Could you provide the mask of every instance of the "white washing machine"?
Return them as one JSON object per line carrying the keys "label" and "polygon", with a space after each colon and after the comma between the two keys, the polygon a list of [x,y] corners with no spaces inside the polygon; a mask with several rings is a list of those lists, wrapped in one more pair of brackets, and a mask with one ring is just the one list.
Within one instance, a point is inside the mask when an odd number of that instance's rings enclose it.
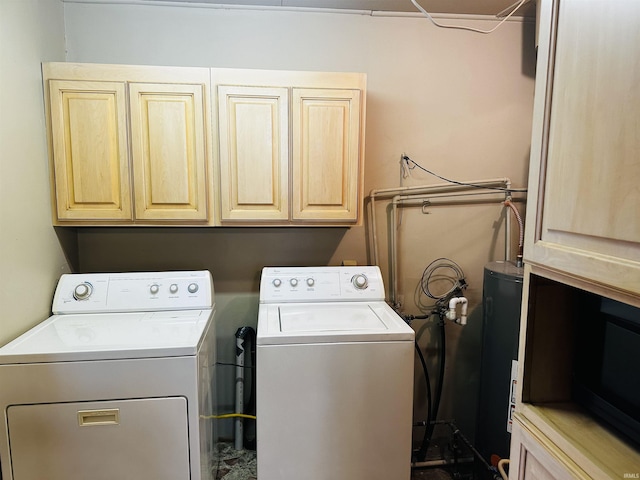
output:
{"label": "white washing machine", "polygon": [[413,392],[414,332],[386,303],[382,278],[378,267],[288,267],[284,268],[266,268],[262,271],[257,336],[257,464],[259,480],[406,480],[410,479]]}
{"label": "white washing machine", "polygon": [[215,436],[213,425],[215,347],[214,320],[214,292],[211,274],[205,271],[103,274],[74,274],[62,276],[55,292],[51,317],[0,349],[0,406],[1,412],[0,457],[3,480],[211,480],[215,476],[213,455]]}

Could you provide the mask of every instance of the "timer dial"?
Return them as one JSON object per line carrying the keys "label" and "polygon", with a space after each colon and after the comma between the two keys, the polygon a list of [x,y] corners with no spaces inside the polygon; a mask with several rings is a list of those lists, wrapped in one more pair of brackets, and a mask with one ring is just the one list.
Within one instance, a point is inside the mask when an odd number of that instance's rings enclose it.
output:
{"label": "timer dial", "polygon": [[367,288],[368,286],[368,278],[363,274],[357,274],[352,277],[352,283],[356,289],[362,290]]}
{"label": "timer dial", "polygon": [[73,295],[76,300],[85,300],[89,298],[93,290],[92,285],[88,282],[84,282],[79,284],[74,288]]}

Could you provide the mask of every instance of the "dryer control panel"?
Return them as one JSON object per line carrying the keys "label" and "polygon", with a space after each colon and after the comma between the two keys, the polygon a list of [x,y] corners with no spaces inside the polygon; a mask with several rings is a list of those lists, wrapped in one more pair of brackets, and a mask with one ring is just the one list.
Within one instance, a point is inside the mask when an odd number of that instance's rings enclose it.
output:
{"label": "dryer control panel", "polygon": [[214,294],[212,279],[210,271],[176,271],[172,272],[150,272],[67,274],[61,276],[54,296],[52,312],[56,314],[152,311],[199,309],[208,309],[213,306]]}
{"label": "dryer control panel", "polygon": [[260,291],[260,303],[315,302],[346,301],[377,301],[384,300],[385,295],[384,286],[380,270],[377,266],[351,266],[347,267],[265,267],[262,272]]}

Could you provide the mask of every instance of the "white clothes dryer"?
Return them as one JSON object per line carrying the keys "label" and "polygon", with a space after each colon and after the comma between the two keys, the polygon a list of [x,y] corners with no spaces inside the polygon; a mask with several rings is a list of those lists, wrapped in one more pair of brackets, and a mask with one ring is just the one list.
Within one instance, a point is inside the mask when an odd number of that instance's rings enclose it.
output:
{"label": "white clothes dryer", "polygon": [[3,480],[212,480],[215,476],[214,454],[215,432],[213,427],[215,358],[214,291],[209,271],[184,271],[62,275],[56,289],[52,309],[55,314],[0,349],[0,458]]}
{"label": "white clothes dryer", "polygon": [[410,479],[413,392],[414,332],[386,303],[383,282],[378,267],[263,268],[260,289],[260,302],[256,343],[257,349],[257,467],[259,480],[406,480]]}

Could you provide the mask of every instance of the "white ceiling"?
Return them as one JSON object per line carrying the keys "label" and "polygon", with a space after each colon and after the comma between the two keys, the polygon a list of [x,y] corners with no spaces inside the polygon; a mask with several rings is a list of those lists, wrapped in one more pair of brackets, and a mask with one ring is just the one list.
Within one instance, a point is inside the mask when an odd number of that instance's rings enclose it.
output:
{"label": "white ceiling", "polygon": [[[163,1],[201,3],[235,5],[281,7],[296,7],[342,9],[374,11],[403,12],[419,12],[410,0],[159,0]],[[495,15],[517,2],[514,0],[418,0],[419,4],[430,13],[439,13],[481,15]],[[535,16],[535,1],[530,1],[520,9],[514,16]]]}

